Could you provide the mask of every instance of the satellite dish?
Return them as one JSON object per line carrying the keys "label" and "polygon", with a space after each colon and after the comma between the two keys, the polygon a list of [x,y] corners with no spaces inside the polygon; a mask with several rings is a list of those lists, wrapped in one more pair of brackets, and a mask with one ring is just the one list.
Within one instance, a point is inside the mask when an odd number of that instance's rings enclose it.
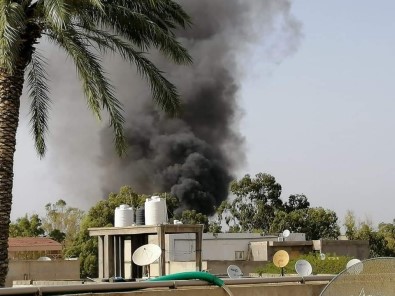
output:
{"label": "satellite dish", "polygon": [[273,262],[275,266],[282,268],[286,266],[288,264],[289,260],[289,255],[286,251],[282,250],[280,250],[276,252],[273,257]]}
{"label": "satellite dish", "polygon": [[140,247],[133,253],[132,258],[133,262],[137,265],[142,266],[148,265],[152,263],[158,259],[161,255],[161,250],[159,246],[154,244],[147,244]]}
{"label": "satellite dish", "polygon": [[290,230],[287,229],[283,231],[282,236],[285,238],[289,237],[290,233]]}
{"label": "satellite dish", "polygon": [[312,267],[310,263],[306,260],[302,259],[300,260],[298,260],[295,264],[295,269],[298,275],[303,276],[301,277],[308,276],[312,273]]}
{"label": "satellite dish", "polygon": [[51,261],[53,260],[49,257],[45,256],[41,257],[40,257],[36,260],[39,261]]}
{"label": "satellite dish", "polygon": [[320,253],[320,258],[321,260],[325,260],[326,258],[326,257],[325,253]]}
{"label": "satellite dish", "polygon": [[[368,259],[353,265],[348,269],[344,270],[335,277],[322,291],[320,295],[322,296],[345,295],[394,295],[394,284],[395,264],[395,257],[385,257],[383,258],[376,258]],[[357,268],[363,265],[363,271],[359,274],[354,274],[350,273],[350,269]]]}
{"label": "satellite dish", "polygon": [[363,270],[363,265],[359,259],[352,259],[347,263],[346,268],[348,272],[348,273],[353,274],[358,274],[362,272]]}
{"label": "satellite dish", "polygon": [[240,278],[244,275],[243,274],[241,270],[238,266],[234,265],[229,265],[227,269],[227,273],[230,279],[231,278]]}

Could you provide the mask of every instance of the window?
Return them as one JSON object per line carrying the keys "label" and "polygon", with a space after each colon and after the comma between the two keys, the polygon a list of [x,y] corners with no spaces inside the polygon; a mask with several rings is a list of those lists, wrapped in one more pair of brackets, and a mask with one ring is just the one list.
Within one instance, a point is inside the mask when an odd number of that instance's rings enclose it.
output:
{"label": "window", "polygon": [[235,260],[244,260],[244,251],[235,251]]}

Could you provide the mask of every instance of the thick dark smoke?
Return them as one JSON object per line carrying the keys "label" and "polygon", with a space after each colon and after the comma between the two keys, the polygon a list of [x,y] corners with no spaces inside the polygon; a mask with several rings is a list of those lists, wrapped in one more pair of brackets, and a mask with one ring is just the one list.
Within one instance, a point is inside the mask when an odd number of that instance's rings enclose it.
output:
{"label": "thick dark smoke", "polygon": [[[103,151],[101,164],[105,170],[102,184],[105,192],[113,191],[123,184],[128,184],[140,193],[171,192],[181,200],[181,209],[194,209],[206,214],[212,214],[215,207],[227,198],[229,183],[234,177],[235,168],[244,162],[243,139],[234,127],[241,113],[238,106],[237,97],[239,75],[236,66],[237,51],[245,50],[255,35],[252,24],[262,23],[267,25],[262,27],[262,33],[269,30],[268,26],[274,26],[279,17],[287,17],[289,5],[286,1],[254,1],[216,0],[196,1],[186,0],[181,3],[193,18],[193,25],[191,29],[179,32],[180,39],[190,51],[194,60],[193,66],[189,67],[170,66],[158,60],[168,73],[167,77],[178,86],[183,98],[183,112],[179,119],[169,119],[149,104],[143,104],[141,108],[135,108],[136,100],[150,102],[149,92],[142,96],[134,95],[127,104],[127,114],[126,133],[130,149],[126,158],[120,159],[114,156],[111,131],[104,130],[102,139]],[[253,17],[266,17],[266,20],[257,20]],[[257,15],[257,9],[262,11]]]}
{"label": "thick dark smoke", "polygon": [[[131,185],[137,192],[149,194],[156,192],[171,191],[182,200],[182,209],[194,209],[209,214],[213,212],[213,207],[228,197],[228,183],[245,162],[244,141],[238,130],[238,123],[244,112],[240,108],[239,94],[244,72],[252,68],[256,58],[270,66],[276,65],[296,49],[300,36],[300,24],[290,15],[290,0],[183,0],[182,4],[192,16],[194,24],[189,30],[178,32],[181,41],[189,50],[194,60],[193,66],[176,66],[166,61],[156,54],[150,55],[161,68],[166,71],[166,77],[178,87],[184,103],[181,118],[169,119],[152,105],[150,93],[146,81],[137,76],[135,69],[126,64],[118,57],[106,57],[105,65],[114,84],[119,98],[124,104],[126,123],[125,127],[129,145],[128,158],[120,159],[116,156],[110,128],[103,124],[97,124],[86,107],[78,81],[75,76],[75,66],[61,53],[45,42],[40,49],[48,56],[51,93],[54,102],[51,109],[50,133],[48,137],[49,153],[42,163],[47,164],[49,173],[37,183],[43,204],[62,198],[74,206],[86,209],[110,192],[117,192],[122,185]],[[26,184],[26,179],[20,178],[16,184]],[[17,152],[23,151],[24,145],[18,145]],[[31,142],[26,144],[32,153],[33,146]],[[17,193],[23,201],[26,194]],[[257,137],[262,136],[257,128]],[[25,121],[21,126],[28,126]]]}

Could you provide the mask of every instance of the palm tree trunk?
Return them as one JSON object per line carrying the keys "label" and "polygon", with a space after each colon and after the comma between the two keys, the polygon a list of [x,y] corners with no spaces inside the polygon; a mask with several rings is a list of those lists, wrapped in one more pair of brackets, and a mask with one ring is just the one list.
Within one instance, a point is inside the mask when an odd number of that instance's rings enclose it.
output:
{"label": "palm tree trunk", "polygon": [[8,245],[9,229],[12,199],[13,177],[13,170],[14,156],[16,141],[16,134],[19,118],[20,97],[22,93],[24,78],[24,67],[18,67],[11,76],[4,71],[0,70],[0,287],[4,287],[8,269]]}

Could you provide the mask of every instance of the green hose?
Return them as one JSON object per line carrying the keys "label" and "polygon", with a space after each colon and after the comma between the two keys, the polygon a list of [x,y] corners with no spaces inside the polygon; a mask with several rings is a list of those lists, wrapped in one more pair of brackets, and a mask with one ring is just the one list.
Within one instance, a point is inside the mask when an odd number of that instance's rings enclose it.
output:
{"label": "green hose", "polygon": [[185,280],[196,279],[203,280],[210,283],[214,284],[220,287],[224,286],[224,281],[217,277],[209,273],[205,272],[180,272],[182,273],[178,273],[162,276],[148,280],[151,281],[157,281],[178,280]]}

